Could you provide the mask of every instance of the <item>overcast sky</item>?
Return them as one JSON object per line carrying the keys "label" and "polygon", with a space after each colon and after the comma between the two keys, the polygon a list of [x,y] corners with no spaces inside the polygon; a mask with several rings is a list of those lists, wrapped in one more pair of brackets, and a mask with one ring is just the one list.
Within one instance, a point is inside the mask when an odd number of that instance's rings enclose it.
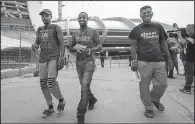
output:
{"label": "overcast sky", "polygon": [[[75,17],[77,16],[79,12],[83,11],[87,12],[90,16],[100,16],[101,18],[110,17],[125,17],[130,19],[131,18],[140,18],[139,13],[140,15],[140,8],[145,5],[150,5],[153,9],[154,14],[153,19],[153,20],[163,22],[169,24],[177,23],[180,27],[184,27],[188,24],[194,24],[194,1],[63,1],[64,6],[63,9],[63,18],[68,17],[66,16]],[[43,1],[43,6],[44,10],[46,8],[51,9],[51,10],[53,14],[53,18],[57,18],[58,16],[58,2],[56,1]]]}

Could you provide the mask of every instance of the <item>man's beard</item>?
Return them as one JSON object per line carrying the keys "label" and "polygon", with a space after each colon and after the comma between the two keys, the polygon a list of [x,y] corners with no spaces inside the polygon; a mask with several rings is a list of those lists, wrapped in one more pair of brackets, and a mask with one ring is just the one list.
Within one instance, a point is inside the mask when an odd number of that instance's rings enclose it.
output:
{"label": "man's beard", "polygon": [[80,25],[81,28],[87,27],[87,25],[85,23],[84,25]]}
{"label": "man's beard", "polygon": [[44,24],[47,25],[49,24],[49,21],[43,21]]}

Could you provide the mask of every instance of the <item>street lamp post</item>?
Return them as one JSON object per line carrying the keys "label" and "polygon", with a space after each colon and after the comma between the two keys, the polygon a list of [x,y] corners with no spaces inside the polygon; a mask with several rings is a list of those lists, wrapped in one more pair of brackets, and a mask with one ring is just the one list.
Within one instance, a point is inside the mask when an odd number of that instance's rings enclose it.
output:
{"label": "street lamp post", "polygon": [[62,1],[58,1],[58,20],[62,20],[62,7],[66,6],[62,4]]}
{"label": "street lamp post", "polygon": [[21,73],[21,31],[20,33],[20,41],[19,54],[19,76],[23,75]]}

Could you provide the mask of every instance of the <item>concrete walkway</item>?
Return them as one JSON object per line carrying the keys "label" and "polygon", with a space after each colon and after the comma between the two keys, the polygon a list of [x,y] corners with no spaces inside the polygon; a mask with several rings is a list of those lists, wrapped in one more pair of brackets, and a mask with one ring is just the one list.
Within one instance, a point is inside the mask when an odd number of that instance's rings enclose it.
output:
{"label": "concrete walkway", "polygon": [[[170,82],[166,92],[161,101],[164,105],[166,110],[164,112],[160,112],[155,109],[155,119],[150,119],[146,118],[143,114],[144,108],[141,102],[139,94],[138,83],[135,79],[131,70],[129,66],[124,65],[119,68],[116,64],[116,67],[112,66],[112,68],[108,67],[103,68],[97,67],[91,86],[92,91],[98,100],[95,106],[94,110],[87,112],[86,117],[86,123],[194,123],[194,94],[184,94],[179,92],[178,88],[182,87],[184,83],[184,77],[180,76],[176,79],[168,81]],[[54,114],[51,117],[44,119],[41,117],[41,113],[47,106],[41,91],[38,77],[33,77],[33,74],[28,74],[21,77],[10,78],[1,80],[1,122],[4,123],[76,123],[76,110],[80,97],[80,87],[76,71],[69,67],[69,70],[64,69],[59,72],[58,80],[61,88],[62,93],[67,101],[65,112],[61,115]],[[58,101],[54,98],[55,108],[56,109]]]}

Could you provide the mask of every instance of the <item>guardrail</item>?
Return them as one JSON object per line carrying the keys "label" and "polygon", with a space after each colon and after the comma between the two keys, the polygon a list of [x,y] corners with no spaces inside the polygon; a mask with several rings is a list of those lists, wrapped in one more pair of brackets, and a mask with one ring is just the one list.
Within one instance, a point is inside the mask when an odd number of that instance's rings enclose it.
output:
{"label": "guardrail", "polygon": [[[131,55],[118,55],[116,56],[104,56],[98,57],[100,56],[95,56],[95,60],[96,66],[101,66],[101,59],[99,58],[104,58],[104,67],[111,67],[109,68],[116,67],[120,67],[129,66],[132,59]],[[69,66],[75,66],[75,60],[74,60],[70,58],[69,59],[65,59],[67,60],[66,63],[67,65],[68,63],[67,68],[69,68]]]}
{"label": "guardrail", "polygon": [[4,31],[11,31],[9,30],[16,31],[34,31],[33,26],[26,25],[12,24],[1,24],[1,30]]}

